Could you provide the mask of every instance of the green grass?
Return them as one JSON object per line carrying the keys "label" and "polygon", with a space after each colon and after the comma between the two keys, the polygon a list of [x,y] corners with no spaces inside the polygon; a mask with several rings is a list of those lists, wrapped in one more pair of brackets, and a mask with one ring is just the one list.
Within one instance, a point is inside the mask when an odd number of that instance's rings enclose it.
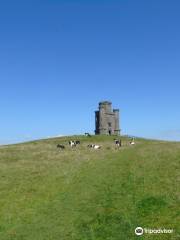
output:
{"label": "green grass", "polygon": [[[77,136],[73,139],[80,139],[82,144],[75,149],[70,149],[66,142],[72,137],[51,139],[0,147],[0,240],[111,240],[158,239],[176,240],[180,239],[179,223],[180,203],[179,185],[180,175],[180,143],[176,143],[138,139],[136,146],[129,146],[127,138],[123,138],[123,147],[119,150],[115,149],[113,143],[113,137],[107,136],[94,136],[90,138],[82,136]],[[134,229],[138,226],[149,228],[167,228],[174,229],[174,233],[154,235],[145,234],[141,237],[134,235]],[[86,145],[93,142],[102,145],[102,149],[98,150],[88,149]],[[66,144],[66,149],[61,151],[56,148],[57,143]]]}

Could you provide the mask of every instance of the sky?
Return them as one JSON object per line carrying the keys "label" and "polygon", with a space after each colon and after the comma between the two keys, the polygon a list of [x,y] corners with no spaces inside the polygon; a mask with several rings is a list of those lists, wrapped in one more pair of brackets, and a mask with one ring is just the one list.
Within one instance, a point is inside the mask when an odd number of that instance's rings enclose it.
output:
{"label": "sky", "polygon": [[94,133],[94,112],[98,107],[98,103],[103,100],[108,100],[112,102],[114,108],[119,108],[122,134],[126,134],[149,138],[173,140],[180,141],[180,113],[179,109],[180,99],[180,0],[153,0],[149,1],[139,0],[100,1],[40,0],[23,1],[17,0],[0,0],[0,144],[5,144],[63,135],[82,134],[86,132]]}

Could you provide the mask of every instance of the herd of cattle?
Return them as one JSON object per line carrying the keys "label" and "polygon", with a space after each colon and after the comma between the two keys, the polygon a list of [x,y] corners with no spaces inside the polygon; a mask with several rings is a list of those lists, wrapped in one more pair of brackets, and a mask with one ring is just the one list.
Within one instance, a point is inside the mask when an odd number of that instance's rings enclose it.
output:
{"label": "herd of cattle", "polygon": [[[70,140],[68,143],[68,145],[72,148],[76,147],[78,144],[79,146],[81,142],[78,140]],[[120,148],[122,145],[122,140],[120,139],[114,139],[114,144],[116,148]],[[88,144],[87,147],[90,148],[94,149],[98,149],[102,148],[102,146],[94,144]],[[58,148],[62,150],[65,149],[65,145],[59,144],[58,143],[57,148]],[[134,145],[135,143],[135,142],[134,138],[132,138],[129,143],[130,145]]]}

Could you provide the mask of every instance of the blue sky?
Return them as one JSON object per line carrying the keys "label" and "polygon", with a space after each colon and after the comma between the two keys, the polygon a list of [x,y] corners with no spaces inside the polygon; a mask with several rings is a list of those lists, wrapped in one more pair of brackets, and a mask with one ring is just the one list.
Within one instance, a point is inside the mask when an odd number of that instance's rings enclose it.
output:
{"label": "blue sky", "polygon": [[98,106],[98,102],[102,100],[111,100],[114,108],[120,108],[122,133],[152,138],[175,140],[180,140],[180,113],[179,109],[180,97],[180,5],[179,1],[154,0],[148,1],[141,0],[97,1],[63,1],[53,0],[19,1],[5,0],[0,2],[0,144],[9,143],[59,135],[79,134],[94,131],[94,112]]}

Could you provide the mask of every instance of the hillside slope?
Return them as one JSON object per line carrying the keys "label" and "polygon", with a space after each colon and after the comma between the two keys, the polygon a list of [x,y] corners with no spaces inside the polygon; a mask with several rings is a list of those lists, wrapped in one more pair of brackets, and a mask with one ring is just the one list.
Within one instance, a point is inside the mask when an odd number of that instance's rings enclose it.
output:
{"label": "hillside slope", "polygon": [[[160,228],[174,229],[174,234],[161,234],[152,236],[145,233],[141,239],[180,239],[180,233],[178,229],[180,220],[178,204],[180,199],[178,188],[180,160],[180,143],[175,143],[155,141],[150,141],[138,139],[135,146],[128,146],[128,139],[123,138],[123,147],[118,150],[114,148],[113,137],[107,136],[94,136],[90,138],[82,136],[66,137],[37,141],[21,144],[0,147],[0,240],[7,240],[112,240],[138,239],[133,230],[138,226],[149,228]],[[66,142],[70,139],[77,139],[81,141],[81,145],[74,149],[70,148]],[[87,148],[88,143],[96,143],[102,145],[102,149],[96,150]],[[55,146],[59,143],[65,144],[66,150],[58,150]]]}

